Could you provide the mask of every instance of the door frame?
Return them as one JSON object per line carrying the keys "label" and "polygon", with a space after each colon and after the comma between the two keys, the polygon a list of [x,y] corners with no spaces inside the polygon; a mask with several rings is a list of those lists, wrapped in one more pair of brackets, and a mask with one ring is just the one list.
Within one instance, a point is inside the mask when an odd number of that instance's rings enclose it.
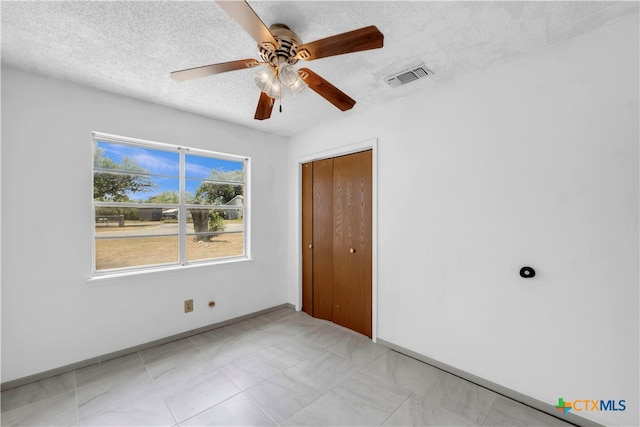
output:
{"label": "door frame", "polygon": [[297,162],[297,169],[298,177],[297,184],[298,194],[297,213],[298,227],[296,232],[297,280],[298,278],[296,311],[301,311],[302,307],[302,258],[301,254],[302,224],[302,165],[309,162],[356,153],[369,150],[372,151],[372,230],[372,288],[372,341],[377,342],[377,321],[378,315],[377,311],[378,303],[377,299],[378,293],[378,278],[377,269],[378,263],[377,259],[378,251],[378,229],[377,225],[378,213],[377,192],[378,194],[378,180],[377,157],[378,141],[374,138],[348,145],[342,146],[311,154],[298,157]]}

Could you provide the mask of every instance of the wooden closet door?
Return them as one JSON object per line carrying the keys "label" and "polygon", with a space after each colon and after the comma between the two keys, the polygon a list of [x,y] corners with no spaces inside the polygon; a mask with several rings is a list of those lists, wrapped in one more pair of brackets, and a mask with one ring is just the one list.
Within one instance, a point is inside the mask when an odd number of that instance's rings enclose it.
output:
{"label": "wooden closet door", "polygon": [[301,247],[302,253],[302,310],[313,317],[313,308],[313,162],[302,164],[302,243]]}
{"label": "wooden closet door", "polygon": [[313,170],[313,312],[314,317],[327,320],[332,320],[332,308],[333,304],[332,285],[334,276],[333,271],[333,174],[333,159],[314,161]]}
{"label": "wooden closet door", "polygon": [[333,305],[332,320],[336,323],[368,336],[372,336],[372,239],[371,235],[372,231],[372,151],[367,151],[333,159],[333,282],[332,297]]}

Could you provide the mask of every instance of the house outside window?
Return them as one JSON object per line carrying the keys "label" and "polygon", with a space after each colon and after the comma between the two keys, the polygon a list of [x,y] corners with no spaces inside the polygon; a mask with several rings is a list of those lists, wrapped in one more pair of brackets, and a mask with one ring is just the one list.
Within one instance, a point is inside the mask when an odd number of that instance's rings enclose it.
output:
{"label": "house outside window", "polygon": [[206,263],[247,259],[248,181],[250,159],[246,157],[104,134],[93,132],[93,181],[94,243],[93,269],[94,275]]}

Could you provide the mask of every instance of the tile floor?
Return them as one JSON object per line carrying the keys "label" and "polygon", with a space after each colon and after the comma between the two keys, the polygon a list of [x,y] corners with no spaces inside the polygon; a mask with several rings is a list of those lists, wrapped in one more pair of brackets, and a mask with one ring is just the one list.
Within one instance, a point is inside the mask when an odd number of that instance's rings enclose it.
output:
{"label": "tile floor", "polygon": [[425,364],[376,344],[360,335],[335,325],[285,308],[235,324],[2,392],[1,407],[2,425],[91,426],[158,426],[249,425],[253,426],[296,425],[335,426],[488,425],[513,426],[519,425],[550,426],[570,425],[559,420]]}

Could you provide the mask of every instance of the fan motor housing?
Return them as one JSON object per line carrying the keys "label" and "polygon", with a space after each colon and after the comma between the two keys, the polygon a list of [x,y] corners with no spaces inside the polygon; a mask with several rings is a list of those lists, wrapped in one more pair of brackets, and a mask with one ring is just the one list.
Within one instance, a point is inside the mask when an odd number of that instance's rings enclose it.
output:
{"label": "fan motor housing", "polygon": [[298,35],[291,31],[288,26],[281,24],[272,24],[269,29],[275,39],[278,42],[279,46],[276,50],[270,50],[260,45],[258,47],[260,57],[266,62],[276,67],[280,61],[285,61],[293,66],[298,60],[296,57],[298,46],[303,45]]}

